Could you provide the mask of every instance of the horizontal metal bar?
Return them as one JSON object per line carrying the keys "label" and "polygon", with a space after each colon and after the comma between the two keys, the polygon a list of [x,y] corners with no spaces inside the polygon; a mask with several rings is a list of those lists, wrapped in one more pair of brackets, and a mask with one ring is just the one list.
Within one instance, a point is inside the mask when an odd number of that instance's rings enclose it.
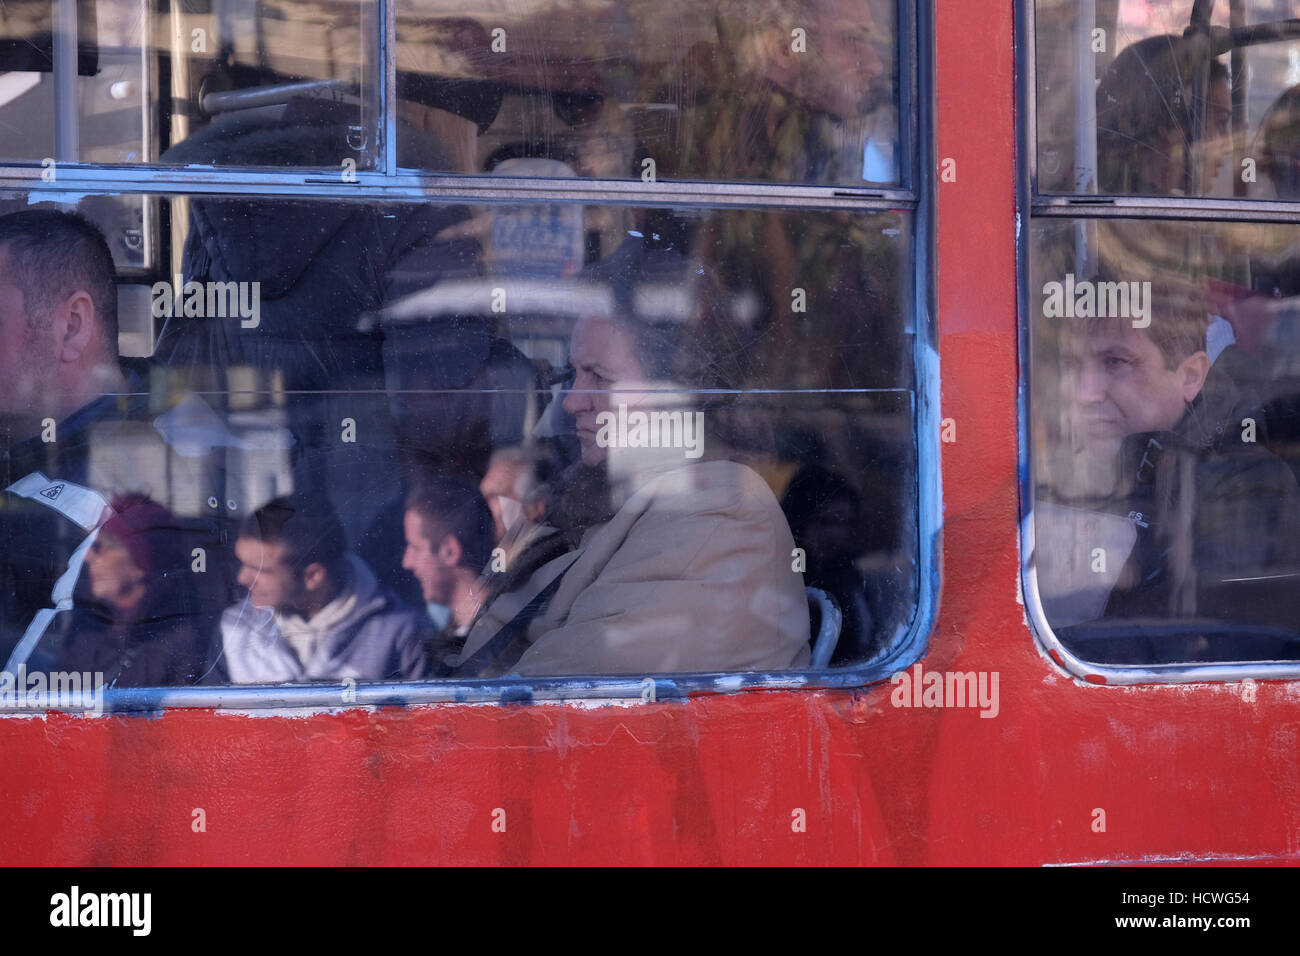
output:
{"label": "horizontal metal bar", "polygon": [[[368,682],[353,681],[297,685],[232,685],[177,687],[103,688],[102,713],[149,713],[177,707],[247,711],[306,710],[323,711],[359,707],[407,706],[442,703],[520,703],[538,701],[639,701],[647,704],[705,694],[723,694],[757,690],[803,690],[853,688],[884,681],[896,670],[893,656],[854,668],[649,676],[642,678],[581,676],[512,678],[470,681]],[[43,702],[38,708],[0,707],[0,717],[30,717],[47,709],[89,714],[94,712],[84,699],[59,706]]]}
{"label": "horizontal metal bar", "polygon": [[323,80],[258,87],[207,93],[202,98],[201,105],[204,112],[211,114],[287,103],[291,99],[297,97],[318,97],[342,93],[357,93],[358,85],[342,80]]}
{"label": "horizontal metal bar", "polygon": [[1300,19],[1289,19],[1275,22],[1255,24],[1232,28],[1216,27],[1211,30],[1211,54],[1217,56],[1234,49],[1300,38]]}
{"label": "horizontal metal bar", "polygon": [[1061,197],[1038,197],[1032,201],[1031,214],[1037,217],[1064,218],[1140,218],[1182,220],[1300,223],[1300,202],[1286,202],[1270,200],[1215,199],[1149,198],[1120,196],[1102,197]]}
{"label": "horizontal metal bar", "polygon": [[715,206],[806,207],[865,210],[913,210],[918,202],[913,191],[898,189],[851,191],[840,187],[734,183],[726,182],[553,179],[499,176],[484,177],[407,173],[390,175],[360,171],[347,174],[357,182],[344,182],[344,170],[283,170],[188,167],[95,166],[82,164],[59,164],[56,183],[43,182],[40,165],[9,164],[0,167],[0,188],[55,194],[156,194],[259,195],[274,199],[292,196],[379,201],[418,201],[489,202],[535,201],[664,206]]}

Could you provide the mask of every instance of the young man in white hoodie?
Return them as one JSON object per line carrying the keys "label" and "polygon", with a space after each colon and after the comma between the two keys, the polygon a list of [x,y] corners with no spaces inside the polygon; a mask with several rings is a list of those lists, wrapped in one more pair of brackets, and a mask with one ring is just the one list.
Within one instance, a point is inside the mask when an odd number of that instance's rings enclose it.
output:
{"label": "young man in white hoodie", "polygon": [[240,530],[234,550],[240,565],[237,581],[249,591],[244,601],[224,611],[221,624],[225,664],[232,683],[295,683],[312,681],[418,679],[429,675],[427,648],[428,629],[418,612],[403,606],[361,559],[348,552],[342,524],[328,503],[300,498],[277,498],[247,517]]}

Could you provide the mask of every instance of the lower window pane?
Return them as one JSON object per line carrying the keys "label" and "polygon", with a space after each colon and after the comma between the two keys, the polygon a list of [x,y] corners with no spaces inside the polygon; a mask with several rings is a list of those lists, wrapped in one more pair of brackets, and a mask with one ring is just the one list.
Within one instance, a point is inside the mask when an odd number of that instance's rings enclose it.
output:
{"label": "lower window pane", "polygon": [[[114,686],[778,670],[856,664],[882,655],[905,630],[917,606],[917,503],[908,216],[692,210],[565,205],[382,205],[213,197],[140,199],[154,226],[131,253],[113,235],[116,219],[87,200],[81,222],[16,196],[0,205],[2,375],[13,384],[3,409],[6,501],[0,514],[4,581],[0,652],[11,671],[101,673]],[[73,316],[86,333],[70,353],[66,331]],[[116,258],[116,291],[104,262]]]}
{"label": "lower window pane", "polygon": [[1300,377],[1300,232],[1293,226],[1163,222],[1039,220],[1031,229],[1029,313],[1032,353],[1033,566],[1039,599],[1049,625],[1069,650],[1086,661],[1119,665],[1300,659]]}

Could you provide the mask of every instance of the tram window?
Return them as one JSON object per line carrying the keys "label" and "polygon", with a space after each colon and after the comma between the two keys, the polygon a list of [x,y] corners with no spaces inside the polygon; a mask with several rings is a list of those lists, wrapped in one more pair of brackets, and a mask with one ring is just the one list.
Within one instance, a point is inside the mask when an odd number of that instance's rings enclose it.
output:
{"label": "tram window", "polygon": [[[1078,4],[1071,0],[1036,0],[1037,189],[1042,192],[1285,200],[1300,199],[1300,35],[1293,0],[1196,0]],[[1208,23],[1193,24],[1193,11],[1209,11]],[[1079,11],[1096,8],[1095,19],[1082,23]]]}
{"label": "tram window", "polygon": [[1294,225],[1040,218],[1030,227],[1029,324],[1031,351],[1032,568],[1041,608],[1056,637],[1079,659],[1093,663],[1143,665],[1300,659],[1300,231]]}
{"label": "tram window", "polygon": [[[398,94],[406,100],[401,114],[418,128],[429,107],[440,107],[428,122],[456,145],[456,172],[492,171],[506,158],[546,158],[565,163],[571,175],[606,178],[713,179],[847,185],[899,183],[898,17],[893,0],[760,0],[756,2],[672,0],[669,4],[616,4],[586,0],[570,4],[541,4],[479,16],[453,0],[398,0],[396,7]],[[464,103],[478,125],[446,122],[447,102]]]}
{"label": "tram window", "polygon": [[[377,3],[226,2],[189,8],[179,2],[159,7],[136,0],[8,0],[0,10],[0,128],[6,129],[0,159],[9,161],[236,166],[304,166],[337,169],[348,159],[360,170],[374,167],[378,138]],[[61,55],[50,35],[55,21],[67,25],[52,32],[81,51],[76,64]],[[409,148],[429,146],[413,131]]]}
{"label": "tram window", "polygon": [[[158,348],[117,375],[110,351],[98,363],[101,385],[31,373],[40,338],[5,335],[4,374],[21,387],[6,391],[4,487],[29,479],[0,513],[5,606],[0,648],[8,664],[111,671],[119,685],[233,683],[777,670],[809,666],[822,611],[807,586],[831,595],[844,613],[830,666],[850,666],[885,655],[916,612],[920,586],[909,213],[719,210],[604,205],[486,204],[475,206],[206,195],[158,198],[160,220],[179,235],[157,237],[153,271],[119,271],[118,326],[138,328],[146,307]],[[62,481],[91,490],[113,510],[84,555],[72,611],[33,633],[30,622],[87,532],[40,495]],[[12,216],[34,193],[0,203],[0,251],[27,235]],[[27,239],[25,260],[2,274],[37,282],[44,254]],[[17,322],[12,284],[0,320]],[[57,440],[40,440],[52,420]]]}

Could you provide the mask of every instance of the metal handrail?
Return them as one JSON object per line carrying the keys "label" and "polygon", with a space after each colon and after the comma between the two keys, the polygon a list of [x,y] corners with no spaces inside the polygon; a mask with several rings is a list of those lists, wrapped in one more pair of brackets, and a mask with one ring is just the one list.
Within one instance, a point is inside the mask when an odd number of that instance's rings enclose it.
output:
{"label": "metal handrail", "polygon": [[833,597],[823,590],[809,586],[805,590],[810,600],[818,606],[820,611],[820,624],[818,633],[814,643],[810,668],[827,668],[838,642],[842,626],[842,613]]}
{"label": "metal handrail", "polygon": [[284,104],[297,97],[316,96],[333,93],[357,92],[357,85],[348,81],[336,80],[310,81],[248,88],[235,90],[210,92],[204,95],[201,102],[202,109],[210,115],[232,111]]}

